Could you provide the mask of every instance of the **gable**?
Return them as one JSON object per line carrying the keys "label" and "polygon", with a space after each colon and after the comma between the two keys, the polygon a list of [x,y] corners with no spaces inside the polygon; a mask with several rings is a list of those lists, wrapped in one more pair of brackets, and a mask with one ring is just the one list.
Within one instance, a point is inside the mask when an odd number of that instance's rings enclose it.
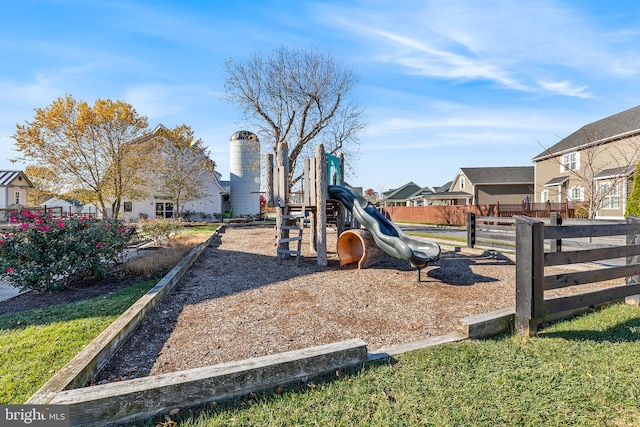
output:
{"label": "gable", "polygon": [[34,188],[34,186],[27,176],[21,171],[0,171],[0,187],[6,187],[10,186],[23,187]]}
{"label": "gable", "polygon": [[557,143],[536,156],[532,160],[536,162],[558,154],[574,150],[578,150],[584,147],[626,137],[640,133],[640,105],[605,118],[586,125],[582,127]]}

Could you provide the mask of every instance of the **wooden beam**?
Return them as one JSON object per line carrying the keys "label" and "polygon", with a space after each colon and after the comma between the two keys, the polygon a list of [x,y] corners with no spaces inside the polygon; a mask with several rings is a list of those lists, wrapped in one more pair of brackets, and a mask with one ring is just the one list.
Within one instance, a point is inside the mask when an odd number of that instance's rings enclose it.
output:
{"label": "wooden beam", "polygon": [[316,219],[316,234],[317,266],[328,266],[327,251],[326,231],[327,225],[327,217],[326,210],[328,193],[327,184],[327,166],[326,157],[324,149],[324,145],[320,144],[316,146],[316,210],[317,214]]}
{"label": "wooden beam", "polygon": [[614,236],[632,234],[640,234],[640,224],[608,224],[604,225],[586,225],[564,226],[549,226],[545,227],[544,238],[549,239],[580,238],[583,237],[593,237]]}
{"label": "wooden beam", "polygon": [[627,257],[631,257],[640,255],[640,244],[632,245],[582,250],[563,252],[544,253],[545,266],[567,265],[594,261]]}
{"label": "wooden beam", "polygon": [[591,283],[595,283],[618,278],[626,278],[626,277],[640,274],[640,264],[635,265],[630,265],[597,269],[553,275],[544,277],[544,290],[548,290],[562,288],[566,287]]}
{"label": "wooden beam", "polygon": [[366,344],[361,338],[337,343],[189,370],[134,379],[66,391],[57,394],[50,404],[69,405],[71,425],[93,426],[114,425],[140,421],[164,414],[177,407],[183,409],[264,390],[300,381],[348,367],[362,365],[368,360]]}
{"label": "wooden beam", "polygon": [[623,298],[640,293],[640,283],[633,285],[625,285],[603,289],[596,291],[569,296],[560,297],[546,300],[544,310],[545,315],[552,313],[576,309],[584,307],[589,307]]}

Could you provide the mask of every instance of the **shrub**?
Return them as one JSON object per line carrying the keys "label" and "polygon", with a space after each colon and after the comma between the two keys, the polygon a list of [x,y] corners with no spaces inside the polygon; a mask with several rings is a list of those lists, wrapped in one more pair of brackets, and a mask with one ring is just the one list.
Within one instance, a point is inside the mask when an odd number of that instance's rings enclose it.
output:
{"label": "shrub", "polygon": [[180,218],[176,220],[167,218],[167,219],[144,220],[139,223],[138,230],[143,237],[151,239],[157,244],[163,246],[169,243],[172,238],[176,236],[183,226],[183,222]]}
{"label": "shrub", "polygon": [[633,216],[640,217],[640,161],[636,166],[636,168],[633,183],[633,188],[628,198],[625,214],[625,216]]}
{"label": "shrub", "polygon": [[7,282],[23,290],[52,291],[67,287],[73,282],[88,277],[103,277],[109,270],[113,263],[121,261],[124,254],[135,233],[134,229],[114,220],[100,220],[84,216],[74,216],[54,218],[48,213],[36,214],[26,210],[12,213],[10,221],[14,226],[13,230],[0,237],[0,277]]}

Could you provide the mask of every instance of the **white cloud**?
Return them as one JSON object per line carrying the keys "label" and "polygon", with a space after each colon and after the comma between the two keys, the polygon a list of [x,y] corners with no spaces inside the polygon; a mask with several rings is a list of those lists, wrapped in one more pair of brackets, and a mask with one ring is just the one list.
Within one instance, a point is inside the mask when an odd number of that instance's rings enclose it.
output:
{"label": "white cloud", "polygon": [[[408,73],[444,79],[469,81],[482,80],[494,82],[502,87],[525,92],[549,92],[572,97],[590,98],[595,96],[586,90],[586,86],[575,86],[566,82],[568,74],[587,83],[592,78],[604,75],[628,77],[638,73],[638,67],[619,58],[635,58],[637,50],[633,35],[638,30],[621,28],[609,29],[577,6],[546,0],[525,0],[516,3],[509,1],[478,1],[472,2],[451,0],[446,2],[434,1],[419,1],[404,3],[402,7],[387,7],[388,3],[361,3],[360,9],[335,6],[324,9],[323,18],[326,23],[338,27],[343,31],[357,34],[364,50],[374,52],[367,58],[382,62],[399,64]],[[538,85],[538,81],[545,81],[545,85]]]}
{"label": "white cloud", "polygon": [[563,81],[559,82],[539,82],[540,86],[549,91],[562,95],[584,98],[594,98],[593,94],[586,91],[587,87],[588,86],[584,85],[579,87],[575,87],[570,81]]}

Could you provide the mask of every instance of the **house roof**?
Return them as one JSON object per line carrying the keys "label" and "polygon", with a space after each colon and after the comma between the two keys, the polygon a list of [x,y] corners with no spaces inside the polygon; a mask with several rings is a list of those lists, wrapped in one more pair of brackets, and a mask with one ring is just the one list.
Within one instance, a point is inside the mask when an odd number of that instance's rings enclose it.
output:
{"label": "house roof", "polygon": [[546,187],[555,185],[559,185],[567,181],[570,178],[567,176],[563,176],[559,177],[556,177],[550,180],[543,185]]}
{"label": "house roof", "polygon": [[633,165],[628,168],[614,168],[603,170],[596,174],[594,177],[595,180],[616,178],[626,176],[631,176],[635,171],[636,165]]}
{"label": "house roof", "polygon": [[20,176],[25,180],[29,187],[34,188],[34,186],[27,176],[21,171],[0,170],[0,187],[7,186],[15,179]]}
{"label": "house roof", "polygon": [[532,159],[534,162],[542,160],[551,156],[585,147],[591,145],[617,139],[635,134],[640,133],[640,105],[586,125],[582,127],[557,143],[536,156]]}
{"label": "house roof", "polygon": [[42,206],[49,205],[56,202],[57,201],[61,201],[73,206],[79,207],[84,205],[83,203],[79,201],[74,199],[64,198],[54,197],[52,197],[40,204]]}
{"label": "house roof", "polygon": [[423,199],[427,196],[434,193],[435,192],[433,188],[428,186],[422,188],[411,196],[409,200]]}
{"label": "house roof", "polygon": [[384,193],[386,200],[407,200],[411,197],[420,192],[423,188],[412,182],[410,182],[397,189],[391,190]]}
{"label": "house roof", "polygon": [[462,173],[468,178],[471,183],[475,185],[488,184],[532,184],[534,181],[534,166],[517,166],[513,167],[489,167],[467,168],[461,168]]}
{"label": "house roof", "polygon": [[434,187],[434,193],[439,193],[446,192],[450,190],[453,183],[453,181],[450,181],[439,187]]}

